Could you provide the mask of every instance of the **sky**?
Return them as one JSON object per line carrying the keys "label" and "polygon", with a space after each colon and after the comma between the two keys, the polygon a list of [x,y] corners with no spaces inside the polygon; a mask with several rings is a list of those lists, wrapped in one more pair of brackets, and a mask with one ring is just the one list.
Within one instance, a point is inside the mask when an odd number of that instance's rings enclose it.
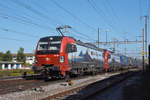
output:
{"label": "sky", "polygon": [[[141,40],[142,30],[144,26],[144,17],[141,16],[150,15],[150,0],[0,0],[0,51],[5,53],[8,49],[13,53],[17,53],[20,47],[24,48],[26,53],[34,53],[38,40],[43,37],[47,36],[51,36],[60,35],[56,30],[57,27],[64,25],[68,25],[73,28],[67,29],[67,33],[63,33],[67,36],[71,36],[75,38],[84,42],[89,42],[93,43],[97,41],[97,29],[100,28],[100,41],[105,43],[106,39],[106,29],[107,31],[107,40],[109,41],[116,40],[120,41],[129,40],[133,41],[137,40]],[[132,56],[141,56],[142,44],[123,45],[115,45],[117,52],[122,53],[127,53]],[[100,45],[101,48],[112,48],[114,45]],[[149,39],[150,35],[149,34],[149,19],[148,22],[148,44],[150,44]]]}

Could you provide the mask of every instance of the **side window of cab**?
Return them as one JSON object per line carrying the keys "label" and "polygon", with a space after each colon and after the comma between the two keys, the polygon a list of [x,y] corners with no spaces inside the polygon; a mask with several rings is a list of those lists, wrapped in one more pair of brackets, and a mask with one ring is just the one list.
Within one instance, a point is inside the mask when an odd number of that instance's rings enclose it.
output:
{"label": "side window of cab", "polygon": [[77,52],[77,48],[75,44],[67,44],[66,49],[66,53],[68,53]]}

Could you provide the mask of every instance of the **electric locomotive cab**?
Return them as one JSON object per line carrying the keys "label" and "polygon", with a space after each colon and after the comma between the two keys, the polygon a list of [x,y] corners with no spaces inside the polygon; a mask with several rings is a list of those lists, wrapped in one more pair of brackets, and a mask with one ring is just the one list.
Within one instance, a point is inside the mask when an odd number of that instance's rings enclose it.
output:
{"label": "electric locomotive cab", "polygon": [[35,69],[36,68],[37,68],[42,71],[41,74],[47,77],[58,77],[66,75],[69,70],[70,72],[68,57],[68,53],[75,52],[77,51],[73,43],[75,43],[75,41],[74,39],[70,37],[60,36],[48,36],[50,37],[45,37],[40,39],[37,46],[35,55],[36,59]]}
{"label": "electric locomotive cab", "polygon": [[50,37],[45,37],[40,39],[36,48],[35,57],[36,55],[36,65],[35,63],[36,68],[41,69],[43,69],[41,70],[45,73],[43,74],[48,74],[50,73],[54,75],[54,74],[58,74],[60,72],[59,69],[59,62],[63,62],[64,58],[60,57],[60,51],[62,39],[64,37],[58,36],[48,36]]}

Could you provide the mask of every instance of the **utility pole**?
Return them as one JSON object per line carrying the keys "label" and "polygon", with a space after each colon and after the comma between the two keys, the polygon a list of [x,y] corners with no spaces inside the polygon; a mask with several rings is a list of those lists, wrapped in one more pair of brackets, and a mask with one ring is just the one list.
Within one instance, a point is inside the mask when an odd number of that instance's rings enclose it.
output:
{"label": "utility pole", "polygon": [[107,43],[107,34],[109,31],[107,28],[106,33],[106,45]]}
{"label": "utility pole", "polygon": [[142,48],[142,62],[143,66],[142,64],[143,68],[143,71],[145,71],[145,66],[144,62],[145,64],[144,55],[144,27],[142,30],[142,45],[143,43]]}
{"label": "utility pole", "polygon": [[99,44],[100,36],[99,27],[98,29],[98,47],[99,49]]}
{"label": "utility pole", "polygon": [[[149,53],[148,57],[149,61],[149,63],[148,63],[150,67],[150,45],[149,45],[148,49]],[[150,68],[149,66],[148,69],[150,72]]]}
{"label": "utility pole", "polygon": [[114,53],[116,49],[115,46],[115,40],[117,39],[113,38],[112,43],[113,41],[113,51]]}
{"label": "utility pole", "polygon": [[145,63],[147,66],[147,28],[148,16],[144,16],[145,18]]}

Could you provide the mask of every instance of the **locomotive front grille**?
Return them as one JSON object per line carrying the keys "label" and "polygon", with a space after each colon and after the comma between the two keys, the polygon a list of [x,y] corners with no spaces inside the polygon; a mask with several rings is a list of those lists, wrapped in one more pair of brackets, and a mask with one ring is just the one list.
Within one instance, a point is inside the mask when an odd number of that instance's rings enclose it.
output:
{"label": "locomotive front grille", "polygon": [[41,64],[50,65],[54,65],[59,64],[58,61],[59,63],[59,58],[53,57],[39,57],[38,60]]}
{"label": "locomotive front grille", "polygon": [[51,64],[52,65],[47,65],[43,64],[41,65],[46,67],[44,68],[46,68],[53,71],[59,71],[59,66],[54,66]]}

